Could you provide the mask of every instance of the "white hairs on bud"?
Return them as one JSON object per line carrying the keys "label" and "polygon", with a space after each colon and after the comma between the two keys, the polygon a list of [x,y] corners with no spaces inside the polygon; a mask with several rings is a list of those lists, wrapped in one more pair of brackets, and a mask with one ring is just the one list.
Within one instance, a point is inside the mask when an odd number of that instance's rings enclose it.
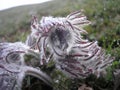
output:
{"label": "white hairs on bud", "polygon": [[[27,54],[33,55],[34,56],[38,58],[37,53],[30,49],[29,46],[28,46],[21,42],[18,42],[14,43],[0,43],[0,82],[1,80],[0,85],[1,83],[0,88],[6,87],[3,89],[6,90],[21,90],[22,85],[24,77],[27,75],[30,75],[39,79],[47,84],[51,86],[52,85],[52,81],[49,76],[48,76],[43,72],[39,69],[39,70],[30,66],[26,66],[24,59],[24,55]],[[2,84],[5,82],[7,84]],[[7,82],[6,80],[7,78]]]}

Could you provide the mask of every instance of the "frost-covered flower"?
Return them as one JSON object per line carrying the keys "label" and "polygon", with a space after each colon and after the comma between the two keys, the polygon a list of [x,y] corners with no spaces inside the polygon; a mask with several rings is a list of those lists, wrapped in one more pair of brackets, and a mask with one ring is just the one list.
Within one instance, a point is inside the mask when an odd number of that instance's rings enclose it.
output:
{"label": "frost-covered flower", "polygon": [[[27,40],[27,44],[33,48],[37,48],[40,52],[40,56],[43,61],[41,63],[50,61],[49,60],[49,57],[46,56],[46,48],[49,49],[49,50],[51,54],[50,56],[53,55],[55,59],[56,58],[61,58],[66,56],[71,50],[71,49],[75,43],[77,38],[80,38],[82,41],[81,37],[81,33],[87,33],[86,31],[81,28],[85,25],[86,25],[90,24],[90,20],[89,22],[84,15],[79,11],[76,12],[71,14],[64,18],[60,17],[56,18],[52,17],[42,17],[42,18],[39,23],[38,20],[35,16],[34,16],[32,20],[31,25],[32,32],[30,36],[29,36]],[[36,46],[35,44],[34,42],[36,42]],[[77,27],[80,26],[80,28]],[[31,43],[32,42],[34,43]]]}
{"label": "frost-covered flower", "polygon": [[70,14],[66,17],[55,17],[57,18],[51,17],[42,17],[42,18],[39,23],[38,20],[35,16],[32,19],[31,26],[32,32],[27,40],[27,45],[28,45],[32,48],[39,50],[40,54],[40,60],[41,64],[47,63],[53,56],[53,60],[56,62],[56,66],[69,76],[76,77],[85,77],[92,73],[98,75],[96,76],[100,76],[101,73],[104,73],[106,67],[110,65],[113,60],[110,55],[106,55],[104,50],[99,47],[96,41],[92,42],[89,41],[85,39],[84,40],[82,36],[83,32],[84,34],[88,33],[82,28],[86,25],[90,24],[90,20],[89,22],[86,17],[81,11],[77,11]]}
{"label": "frost-covered flower", "polygon": [[17,43],[0,43],[0,89],[3,90],[21,90],[23,80],[26,75],[30,75],[38,78],[46,83],[46,84],[51,85],[51,81],[52,81],[49,76],[48,76],[40,70],[32,67],[30,66],[26,66],[24,60],[23,56],[27,53],[31,53],[32,52],[29,48],[29,46],[27,46],[24,44],[20,42],[15,42]]}
{"label": "frost-covered flower", "polygon": [[79,77],[83,78],[88,76],[88,75],[92,73],[97,75],[98,76],[105,72],[106,67],[108,67],[114,59],[109,55],[106,55],[105,51],[98,46],[97,41],[91,42],[83,38],[82,35],[88,33],[82,28],[86,25],[90,24],[90,21],[88,21],[85,15],[83,15],[81,11],[77,11],[70,14],[66,17],[57,17],[55,18],[51,16],[47,17],[42,17],[42,18],[39,23],[38,20],[35,16],[33,16],[31,24],[31,33],[28,37],[26,41],[26,46],[25,44],[20,42],[12,43],[0,43],[0,88],[4,90],[20,90],[21,88],[22,82],[25,75],[31,75],[36,77],[40,79],[46,83],[46,84],[51,85],[52,81],[49,76],[48,76],[43,72],[39,69],[34,68],[31,66],[27,66],[24,60],[24,55],[27,54],[33,55],[39,59],[41,65],[47,64],[50,60],[54,60],[56,67],[69,77]]}

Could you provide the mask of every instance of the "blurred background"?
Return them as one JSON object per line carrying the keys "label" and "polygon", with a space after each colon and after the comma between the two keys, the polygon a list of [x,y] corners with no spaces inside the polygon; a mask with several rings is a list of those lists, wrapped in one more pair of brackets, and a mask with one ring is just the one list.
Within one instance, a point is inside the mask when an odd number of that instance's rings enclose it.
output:
{"label": "blurred background", "polygon": [[107,53],[109,53],[114,56],[115,56],[116,60],[120,60],[120,17],[120,0],[52,0],[50,1],[38,4],[28,5],[20,6],[7,9],[3,10],[0,11],[0,42],[7,41],[11,42],[20,41],[25,41],[27,36],[30,32],[30,27],[31,15],[36,15],[39,19],[40,20],[42,16],[49,16],[51,15],[57,17],[66,16],[70,13],[75,11],[83,9],[84,11],[84,13],[92,23],[92,24],[84,28],[87,30],[88,34],[83,36],[91,41],[97,40],[99,45],[103,48],[105,48]]}

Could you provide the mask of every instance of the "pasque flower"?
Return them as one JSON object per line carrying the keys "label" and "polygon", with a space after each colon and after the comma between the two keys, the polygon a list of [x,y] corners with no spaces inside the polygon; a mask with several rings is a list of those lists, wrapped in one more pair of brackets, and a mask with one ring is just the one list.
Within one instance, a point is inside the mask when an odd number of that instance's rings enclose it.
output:
{"label": "pasque flower", "polygon": [[[35,16],[34,16],[31,23],[32,32],[27,41],[28,42],[32,42],[32,40],[37,41],[33,43],[35,44],[27,43],[32,48],[39,50],[40,54],[40,61],[42,65],[46,63],[53,57],[53,59],[56,63],[56,66],[67,75],[73,77],[85,77],[92,73],[97,75],[98,76],[99,76],[104,73],[107,66],[109,66],[114,59],[109,55],[106,55],[104,50],[99,47],[96,41],[91,42],[86,39],[85,40],[82,36],[82,34],[87,34],[87,32],[83,29],[84,27],[85,26],[90,24],[91,22],[87,20],[86,16],[81,12],[83,11],[77,11],[70,14],[66,17],[55,17],[57,18],[51,17],[42,17],[42,18],[39,23],[38,20]],[[49,54],[47,53],[45,52],[49,52]]]}
{"label": "pasque flower", "polygon": [[90,42],[82,37],[82,34],[87,34],[87,32],[83,29],[84,27],[85,26],[90,24],[90,20],[89,22],[86,17],[81,11],[77,11],[70,14],[66,17],[57,17],[55,18],[51,16],[47,17],[43,17],[40,21],[34,16],[32,17],[31,26],[31,33],[28,37],[25,43],[18,42],[14,43],[0,43],[0,88],[4,90],[21,90],[21,86],[25,75],[31,75],[36,77],[40,79],[46,83],[46,84],[51,85],[52,81],[51,78],[42,71],[41,70],[36,68],[37,66],[32,67],[32,65],[30,66],[26,65],[25,61],[24,60],[24,55],[28,54],[32,55],[38,59],[40,63],[40,65],[44,65],[48,63],[52,59],[55,63],[57,68],[60,70],[69,77],[75,78],[79,77],[84,78],[88,76],[88,75],[92,73],[97,75],[98,76],[102,75],[105,71],[106,67],[107,67],[112,63],[114,59],[110,55],[106,55],[105,51],[100,47],[98,46],[97,41]]}
{"label": "pasque flower", "polygon": [[12,43],[8,43],[4,42],[5,43],[0,43],[0,89],[7,90],[21,90],[22,85],[24,77],[27,75],[30,75],[36,77],[41,80],[45,82],[46,84],[51,85],[52,81],[49,76],[48,76],[43,72],[39,69],[34,68],[30,66],[28,66],[25,64],[23,56],[26,54],[28,54],[32,53],[32,50],[29,49],[29,46],[26,45],[21,42]]}

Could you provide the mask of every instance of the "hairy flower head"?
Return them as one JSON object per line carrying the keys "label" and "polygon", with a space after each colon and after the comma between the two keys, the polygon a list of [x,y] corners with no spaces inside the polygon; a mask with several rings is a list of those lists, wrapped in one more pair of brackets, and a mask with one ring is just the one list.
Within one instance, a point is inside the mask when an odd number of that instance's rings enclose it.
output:
{"label": "hairy flower head", "polygon": [[[80,11],[77,11],[70,14],[66,17],[42,17],[42,18],[39,23],[36,17],[33,17],[32,23],[31,26],[32,30],[31,37],[36,39],[36,44],[33,45],[35,49],[38,49],[40,53],[41,63],[42,64],[43,64],[49,61],[52,56],[53,58],[53,59],[56,63],[57,66],[60,67],[61,70],[68,75],[74,77],[85,77],[92,73],[98,75],[96,76],[100,76],[105,70],[107,66],[108,67],[114,59],[109,55],[106,55],[104,50],[99,47],[96,41],[91,42],[86,39],[85,40],[82,36],[83,32],[84,34],[88,33],[83,29],[86,25],[90,24],[90,21],[88,21],[86,16]],[[27,39],[30,41],[32,41],[32,39]],[[47,53],[45,52],[49,52],[49,56]]]}

